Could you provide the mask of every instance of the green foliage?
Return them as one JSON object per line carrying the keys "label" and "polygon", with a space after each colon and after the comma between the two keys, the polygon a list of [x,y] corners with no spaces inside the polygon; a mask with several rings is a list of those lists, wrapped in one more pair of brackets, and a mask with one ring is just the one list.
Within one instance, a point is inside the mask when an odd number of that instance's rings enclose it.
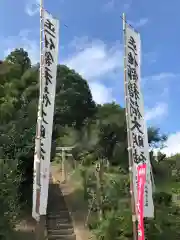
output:
{"label": "green foliage", "polygon": [[[31,61],[28,56],[28,53],[21,49],[16,49],[6,58],[5,62],[1,64],[0,69],[0,152],[0,156],[5,162],[10,160],[4,160],[7,159],[12,159],[17,161],[17,171],[21,173],[22,177],[20,178],[19,183],[14,185],[12,189],[16,192],[11,192],[11,186],[8,181],[12,183],[17,175],[13,172],[16,176],[8,175],[11,180],[5,179],[0,182],[2,188],[7,188],[10,198],[15,198],[15,193],[21,192],[20,201],[21,199],[21,204],[26,201],[31,209],[32,189],[32,184],[35,136],[36,130],[37,109],[38,99],[38,92],[39,65],[31,67]],[[76,129],[80,129],[82,125],[85,125],[86,121],[93,116],[96,110],[96,106],[92,98],[87,82],[76,73],[65,66],[58,66],[57,79],[57,85],[55,111],[52,145],[52,151],[54,148],[56,140],[61,137],[61,142],[67,143],[67,139],[63,139],[64,137],[61,131],[63,126],[68,126],[76,132]],[[7,201],[2,213],[1,215],[2,219],[4,212],[9,211],[11,203],[5,197],[6,192],[3,189],[2,194]],[[0,224],[6,221],[10,222],[11,215],[5,215]],[[12,170],[9,166],[8,172]],[[6,181],[8,185],[7,185],[2,181]],[[77,109],[81,109],[81,111],[77,111]],[[12,213],[14,214],[13,208]]]}
{"label": "green foliage", "polygon": [[119,165],[119,164],[126,168],[127,168],[128,163],[127,159],[127,155],[126,132],[126,127],[124,109],[122,108],[118,105],[114,103],[107,103],[109,104],[99,105],[98,104],[98,108],[96,116],[96,128],[93,122],[93,125],[92,123],[94,130],[95,128],[94,135],[94,139],[96,139],[95,147],[93,146],[96,152],[96,158],[106,158],[111,164],[115,165]]}
{"label": "green foliage", "polygon": [[178,239],[180,236],[180,212],[180,208],[172,205],[168,206],[160,205],[156,205],[155,212],[155,219],[151,220],[146,220],[145,223],[145,230],[146,236],[148,240],[155,239],[160,240],[167,239]]}
{"label": "green foliage", "polygon": [[85,120],[92,117],[96,113],[96,109],[94,101],[92,100],[92,96],[88,85],[86,81],[79,75],[74,71],[65,66],[58,66],[57,73],[57,85],[56,98],[55,115],[54,120],[57,125],[63,126],[67,125],[71,127],[73,126],[78,129],[81,129],[82,125],[85,124]]}
{"label": "green foliage", "polygon": [[20,213],[20,207],[18,203],[19,196],[16,188],[20,183],[21,178],[21,174],[17,171],[17,162],[14,160],[7,160],[9,159],[5,160],[7,161],[1,160],[0,165],[0,216],[0,239],[12,239],[14,225],[17,220]]}
{"label": "green foliage", "polygon": [[157,205],[161,205],[162,207],[162,205],[169,206],[172,204],[172,195],[168,193],[164,192],[159,192],[157,193],[156,193],[154,197],[154,201]]}
{"label": "green foliage", "polygon": [[160,129],[159,128],[151,127],[148,130],[148,141],[151,147],[158,148],[163,148],[164,146],[164,144],[167,139],[167,135],[163,134],[160,133]]}
{"label": "green foliage", "polygon": [[16,49],[7,56],[6,60],[9,64],[13,64],[17,66],[15,67],[19,67],[21,68],[21,72],[20,73],[22,74],[28,69],[31,67],[31,61],[28,56],[28,53],[21,48],[20,49]]}
{"label": "green foliage", "polygon": [[98,223],[95,227],[94,232],[97,237],[97,239],[102,240],[100,239],[109,240],[113,240],[111,239],[120,240],[128,240],[132,239],[131,221],[130,212],[129,210],[121,209],[117,210],[119,211],[108,211],[106,214],[104,219]]}
{"label": "green foliage", "polygon": [[[83,181],[84,193],[84,197],[88,202],[90,208],[94,200],[93,212],[96,214],[97,210],[97,186],[95,170],[95,163],[103,160],[103,165],[106,161],[111,165],[103,168],[104,173],[101,180],[102,209],[104,218],[100,221],[96,218],[96,221],[90,223],[98,239],[109,240],[128,240],[132,239],[132,228],[129,195],[129,185],[126,125],[124,108],[115,103],[110,103],[102,105],[96,105],[92,97],[87,81],[74,71],[63,65],[58,65],[57,72],[57,84],[54,121],[52,143],[52,159],[54,155],[56,145],[65,146],[74,146],[73,153],[75,159],[82,163],[80,171]],[[31,207],[32,189],[32,178],[37,112],[37,108],[39,91],[39,85],[38,81],[39,75],[39,64],[32,66],[27,52],[22,49],[15,49],[0,66],[0,159],[3,159],[3,166],[0,178],[0,239],[12,239],[12,232],[14,223],[17,219],[22,203],[25,202]],[[156,206],[156,216],[154,220],[146,220],[146,235],[148,240],[155,239],[179,239],[180,230],[179,208],[174,206],[169,188],[167,192],[163,190],[155,194],[154,199]],[[163,183],[169,181],[175,184],[180,178],[180,172],[179,155],[167,159],[160,152],[157,163],[152,155],[151,161],[156,181],[160,190]],[[148,135],[149,145],[153,148],[162,148],[168,136],[161,134],[159,129],[152,127],[148,131]],[[179,193],[179,188],[173,189],[173,192]],[[176,170],[175,176],[171,173]]]}

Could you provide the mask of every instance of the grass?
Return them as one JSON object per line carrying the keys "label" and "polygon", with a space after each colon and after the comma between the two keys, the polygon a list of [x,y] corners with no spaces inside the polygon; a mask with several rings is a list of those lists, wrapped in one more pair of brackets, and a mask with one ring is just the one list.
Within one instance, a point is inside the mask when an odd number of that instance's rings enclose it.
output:
{"label": "grass", "polygon": [[[74,215],[77,221],[86,221],[86,219],[88,212],[88,208],[87,204],[84,199],[83,179],[82,178],[81,173],[79,168],[77,168],[73,173],[70,178],[70,183],[73,187],[74,189],[72,193],[68,196],[69,202],[69,206],[71,206],[71,211],[74,212]],[[172,180],[172,176],[171,176],[167,174],[167,177],[166,175],[162,177],[156,178],[155,182],[156,186],[156,192],[163,192],[172,193],[173,188],[174,189],[180,189],[180,182],[176,182]],[[114,178],[115,177],[124,179],[125,175],[124,174],[116,173],[116,171],[112,172],[113,171],[104,174],[108,178]],[[97,214],[95,213],[91,213],[90,215],[89,222],[92,225],[97,219]],[[180,200],[176,200],[175,198],[175,194],[173,194],[173,200],[176,205],[180,206]],[[129,199],[130,198],[122,198],[122,201],[124,201],[128,203]],[[53,164],[55,165],[60,166],[56,163]],[[87,169],[91,171],[91,167]],[[92,171],[94,171],[94,167],[93,166]],[[92,228],[92,226],[89,227]]]}

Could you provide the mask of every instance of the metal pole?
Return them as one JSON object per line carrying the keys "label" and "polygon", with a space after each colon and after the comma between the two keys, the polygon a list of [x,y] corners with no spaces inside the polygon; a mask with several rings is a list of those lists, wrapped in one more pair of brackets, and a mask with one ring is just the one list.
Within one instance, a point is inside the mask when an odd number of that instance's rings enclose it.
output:
{"label": "metal pole", "polygon": [[126,115],[127,131],[128,149],[129,168],[130,184],[131,203],[132,215],[133,233],[133,240],[137,240],[137,236],[136,217],[136,212],[134,195],[133,182],[133,164],[132,151],[130,137],[129,117],[129,113],[128,100],[129,102],[128,95],[127,81],[126,59],[126,47],[127,49],[126,42],[126,17],[124,13],[123,14],[123,29],[124,47],[124,80],[125,98],[125,103]]}

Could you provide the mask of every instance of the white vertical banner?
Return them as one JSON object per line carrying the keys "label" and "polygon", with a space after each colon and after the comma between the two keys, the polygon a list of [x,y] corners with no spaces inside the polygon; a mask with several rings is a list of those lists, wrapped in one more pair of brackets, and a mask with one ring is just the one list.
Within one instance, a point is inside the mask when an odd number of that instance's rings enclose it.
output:
{"label": "white vertical banner", "polygon": [[56,81],[58,58],[59,31],[59,20],[52,17],[49,13],[44,10],[43,15],[44,13],[44,49],[43,56],[44,62],[42,90],[43,94],[42,101],[42,113],[41,136],[41,168],[40,166],[41,177],[40,182],[41,180],[40,204],[40,215],[46,215],[48,196],[49,182],[50,168],[51,147],[52,139],[53,121],[54,113],[54,107],[56,91]]}
{"label": "white vertical banner", "polygon": [[148,134],[147,129],[146,122],[144,119],[144,123],[145,139],[145,148],[148,153],[147,154],[147,158],[146,175],[145,191],[144,194],[144,204],[145,209],[144,212],[145,217],[152,218],[154,217],[154,206],[152,197],[153,193],[153,187],[154,187],[152,183],[152,177],[151,179],[152,169],[150,159],[149,149],[148,138]]}
{"label": "white vertical banner", "polygon": [[126,78],[126,85],[128,102],[127,106],[128,110],[128,116],[130,136],[130,147],[132,148],[133,170],[133,180],[134,192],[135,204],[137,204],[137,167],[141,164],[146,164],[146,179],[144,197],[144,217],[154,217],[154,208],[152,194],[152,186],[150,172],[150,166],[149,151],[147,135],[147,129],[144,117],[144,109],[143,98],[141,92],[140,86],[141,62],[141,43],[140,34],[136,32],[126,23],[125,36],[126,41],[125,44],[126,54],[125,58]]}
{"label": "white vertical banner", "polygon": [[41,155],[40,151],[41,145],[41,122],[42,102],[42,84],[43,78],[42,80],[43,60],[43,21],[44,23],[43,14],[42,2],[41,0],[40,11],[40,59],[39,78],[39,96],[38,109],[37,120],[36,131],[35,146],[34,161],[34,165],[33,184],[33,195],[32,212],[32,216],[36,221],[40,221],[40,197],[41,185],[40,178],[41,180],[40,173],[40,169]]}
{"label": "white vertical banner", "polygon": [[32,217],[37,221],[39,221],[39,216],[40,200],[40,162],[37,155],[37,147],[36,149],[37,143],[37,138],[35,141],[35,146],[34,163],[34,167],[33,184],[33,197],[32,201],[33,199],[32,208]]}

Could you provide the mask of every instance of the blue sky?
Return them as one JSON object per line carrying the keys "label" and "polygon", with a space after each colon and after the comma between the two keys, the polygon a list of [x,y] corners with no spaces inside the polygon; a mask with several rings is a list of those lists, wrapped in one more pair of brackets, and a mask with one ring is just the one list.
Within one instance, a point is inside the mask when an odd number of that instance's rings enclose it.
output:
{"label": "blue sky", "polygon": [[[94,99],[99,103],[110,102],[114,100],[123,105],[124,94],[123,85],[123,67],[122,24],[121,15],[126,11],[127,19],[141,34],[142,44],[142,89],[144,96],[146,115],[149,125],[159,126],[162,131],[169,134],[168,151],[175,152],[180,146],[180,111],[178,111],[180,96],[180,85],[179,52],[180,32],[178,24],[180,20],[179,10],[180,4],[178,0],[174,0],[172,5],[170,1],[165,2],[161,0],[157,1],[127,0],[93,0],[89,1],[79,0],[44,0],[45,8],[60,20],[60,45],[59,62],[64,63],[73,68],[88,80]],[[20,0],[16,1],[8,0],[1,0],[0,5],[0,27],[1,31],[0,38],[1,45],[0,58],[2,59],[12,50],[16,47],[23,47],[28,51],[33,63],[39,61],[39,12],[37,4],[39,0]]]}

